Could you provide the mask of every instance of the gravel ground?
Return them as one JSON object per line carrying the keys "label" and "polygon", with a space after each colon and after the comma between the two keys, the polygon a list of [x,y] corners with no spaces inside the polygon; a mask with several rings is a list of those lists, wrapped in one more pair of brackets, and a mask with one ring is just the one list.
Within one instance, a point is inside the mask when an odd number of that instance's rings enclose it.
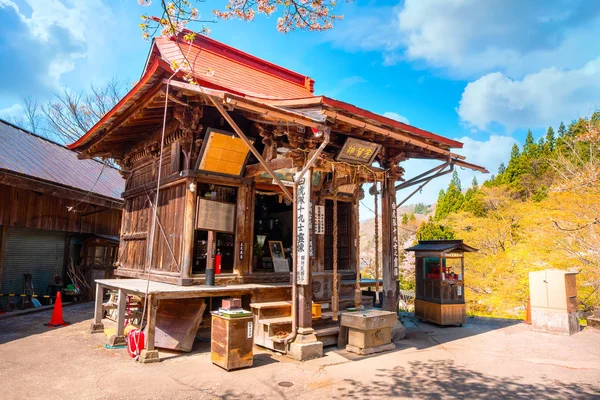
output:
{"label": "gravel ground", "polygon": [[104,347],[107,338],[101,334],[90,335],[87,331],[93,316],[93,303],[84,303],[64,308],[65,320],[72,323],[66,327],[50,329],[44,326],[50,319],[51,311],[0,319],[0,399],[27,399],[31,398],[60,399],[291,399],[440,398],[482,398],[489,399],[522,398],[549,399],[600,398],[600,331],[588,329],[569,337],[532,332],[529,326],[517,322],[470,318],[466,326],[442,328],[404,318],[408,338],[396,344],[396,351],[362,358],[330,347],[323,358],[302,363],[296,362],[280,355],[255,349],[254,368],[227,372],[211,364],[208,340],[198,340],[191,354],[161,352],[162,363],[141,365],[129,358],[125,349],[109,350]]}

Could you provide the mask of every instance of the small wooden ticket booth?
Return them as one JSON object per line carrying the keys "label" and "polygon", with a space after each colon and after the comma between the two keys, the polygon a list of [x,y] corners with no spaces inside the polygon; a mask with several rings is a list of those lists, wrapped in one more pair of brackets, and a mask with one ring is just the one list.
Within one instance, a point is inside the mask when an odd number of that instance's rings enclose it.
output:
{"label": "small wooden ticket booth", "polygon": [[415,273],[416,285],[415,316],[420,320],[428,321],[440,325],[462,325],[466,319],[466,309],[464,295],[464,252],[476,252],[478,250],[464,244],[462,240],[434,240],[430,241],[421,241],[416,245],[405,250],[415,252]]}

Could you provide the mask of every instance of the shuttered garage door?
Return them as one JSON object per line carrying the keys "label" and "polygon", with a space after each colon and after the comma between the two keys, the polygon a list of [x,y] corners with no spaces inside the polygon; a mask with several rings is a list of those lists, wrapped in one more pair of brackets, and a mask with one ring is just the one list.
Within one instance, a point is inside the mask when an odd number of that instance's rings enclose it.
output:
{"label": "shuttered garage door", "polygon": [[7,233],[5,259],[3,268],[2,281],[2,293],[21,293],[23,288],[23,275],[31,272],[34,290],[38,294],[45,294],[48,284],[54,277],[54,269],[57,268],[60,276],[62,276],[65,240],[65,233],[61,232],[24,228],[15,228],[9,227]]}

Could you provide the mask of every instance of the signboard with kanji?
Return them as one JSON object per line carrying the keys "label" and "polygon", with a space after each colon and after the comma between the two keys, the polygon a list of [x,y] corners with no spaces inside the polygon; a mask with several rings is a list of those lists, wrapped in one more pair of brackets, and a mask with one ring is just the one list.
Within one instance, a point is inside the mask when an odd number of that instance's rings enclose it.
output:
{"label": "signboard with kanji", "polygon": [[315,225],[315,229],[314,233],[318,235],[322,235],[325,234],[325,206],[323,205],[316,205],[315,208],[315,219],[314,223]]}
{"label": "signboard with kanji", "polygon": [[336,157],[336,161],[343,161],[354,164],[371,164],[381,148],[381,145],[353,138],[348,138],[343,147]]}
{"label": "signboard with kanji", "polygon": [[297,216],[296,227],[296,239],[297,271],[296,280],[298,285],[309,285],[310,259],[310,232],[311,216],[310,209],[312,205],[310,198],[311,192],[311,172],[308,170],[298,183],[295,200]]}

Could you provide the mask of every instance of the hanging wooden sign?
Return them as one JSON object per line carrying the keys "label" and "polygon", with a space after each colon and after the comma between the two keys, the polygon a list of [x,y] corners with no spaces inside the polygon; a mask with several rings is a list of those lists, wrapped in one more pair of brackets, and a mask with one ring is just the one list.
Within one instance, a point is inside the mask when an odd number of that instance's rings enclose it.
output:
{"label": "hanging wooden sign", "polygon": [[196,225],[196,229],[209,230],[222,232],[233,233],[235,228],[235,204],[214,201],[201,198],[198,198]]}
{"label": "hanging wooden sign", "polygon": [[325,206],[323,205],[316,205],[315,208],[315,218],[314,223],[315,229],[314,233],[317,235],[321,235],[325,234]]}
{"label": "hanging wooden sign", "polygon": [[311,171],[307,171],[304,176],[299,182],[297,187],[295,199],[297,216],[296,225],[296,266],[297,272],[296,279],[298,285],[309,285],[310,259],[310,251],[309,247],[310,235],[309,224],[310,226],[311,188]]}
{"label": "hanging wooden sign", "polygon": [[348,138],[336,158],[337,161],[343,161],[354,164],[371,164],[377,154],[381,150],[381,145],[353,138]]}

